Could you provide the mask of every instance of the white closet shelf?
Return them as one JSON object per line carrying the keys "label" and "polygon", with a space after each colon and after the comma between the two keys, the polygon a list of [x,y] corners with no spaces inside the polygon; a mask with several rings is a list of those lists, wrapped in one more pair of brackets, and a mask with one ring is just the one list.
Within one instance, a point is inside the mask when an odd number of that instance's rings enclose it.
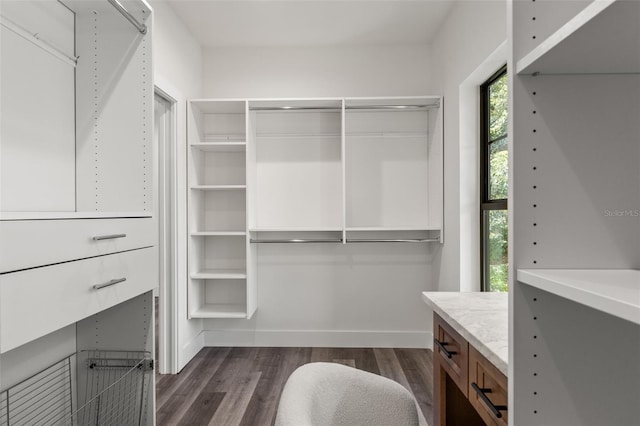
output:
{"label": "white closet shelf", "polygon": [[342,134],[336,133],[273,133],[266,133],[262,134],[256,134],[256,139],[336,139],[340,140]]}
{"label": "white closet shelf", "polygon": [[284,227],[258,227],[256,228],[251,228],[249,232],[342,232],[342,227],[302,227],[298,228]]}
{"label": "white closet shelf", "polygon": [[518,269],[517,274],[517,281],[526,284],[595,309],[640,325],[640,270],[608,269]]}
{"label": "white closet shelf", "polygon": [[247,277],[246,271],[243,269],[203,269],[191,273],[190,276],[193,279],[200,279],[204,280],[209,279],[246,279]]}
{"label": "white closet shelf", "polygon": [[347,227],[346,230],[348,232],[359,232],[388,231],[392,232],[397,231],[439,231],[442,229],[439,227],[387,227],[381,226],[375,227]]}
{"label": "white closet shelf", "polygon": [[347,138],[392,138],[401,139],[405,138],[410,139],[422,138],[426,138],[430,135],[426,132],[360,132],[356,133],[346,133],[345,136]]}
{"label": "white closet shelf", "polygon": [[191,318],[245,318],[247,317],[245,304],[206,304],[199,307],[191,313]]}
{"label": "white closet shelf", "polygon": [[226,190],[242,190],[246,189],[247,185],[194,185],[189,188],[195,190],[209,191]]}
{"label": "white closet shelf", "polygon": [[565,74],[634,73],[640,72],[640,27],[640,2],[621,0],[595,0],[569,21],[516,63],[517,74]]}
{"label": "white closet shelf", "polygon": [[145,211],[139,212],[80,212],[70,211],[68,212],[0,212],[0,220],[36,220],[59,219],[92,219],[115,218],[139,218],[152,217],[152,212]]}
{"label": "white closet shelf", "polygon": [[206,152],[241,152],[246,150],[246,141],[224,141],[222,142],[214,142],[192,143],[190,144],[191,148]]}
{"label": "white closet shelf", "polygon": [[191,236],[195,237],[218,236],[246,236],[246,232],[244,231],[195,231],[190,233]]}
{"label": "white closet shelf", "polygon": [[189,101],[192,107],[197,108],[198,111],[203,114],[244,114],[246,109],[246,104],[245,100],[239,99],[193,99]]}

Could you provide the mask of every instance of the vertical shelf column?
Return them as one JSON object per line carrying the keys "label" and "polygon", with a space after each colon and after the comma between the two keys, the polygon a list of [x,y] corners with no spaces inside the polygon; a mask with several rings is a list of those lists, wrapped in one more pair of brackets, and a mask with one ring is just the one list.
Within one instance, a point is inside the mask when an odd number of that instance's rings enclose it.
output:
{"label": "vertical shelf column", "polygon": [[[510,65],[512,176],[510,247],[513,266],[510,299],[510,423],[579,425],[630,424],[638,422],[637,402],[640,398],[640,369],[634,368],[640,355],[640,329],[637,321],[628,321],[639,305],[634,301],[637,285],[619,279],[621,273],[635,278],[640,261],[640,228],[638,221],[640,169],[640,123],[640,56],[640,2],[608,0],[600,1],[553,2],[516,0],[512,2],[511,34],[513,50]],[[616,305],[621,293],[624,306]]]}
{"label": "vertical shelf column", "polygon": [[255,309],[255,303],[247,300],[248,264],[247,260],[249,255],[247,223],[247,103],[243,100],[194,100],[189,102],[188,132],[189,156],[188,164],[189,256],[189,318],[249,318]]}

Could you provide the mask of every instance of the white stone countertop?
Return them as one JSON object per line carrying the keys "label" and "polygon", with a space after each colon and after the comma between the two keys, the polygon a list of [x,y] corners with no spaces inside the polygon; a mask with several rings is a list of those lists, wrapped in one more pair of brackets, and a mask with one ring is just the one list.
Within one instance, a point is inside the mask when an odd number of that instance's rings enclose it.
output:
{"label": "white stone countertop", "polygon": [[508,378],[508,293],[478,292],[423,292],[422,297],[425,303],[429,306],[450,325]]}

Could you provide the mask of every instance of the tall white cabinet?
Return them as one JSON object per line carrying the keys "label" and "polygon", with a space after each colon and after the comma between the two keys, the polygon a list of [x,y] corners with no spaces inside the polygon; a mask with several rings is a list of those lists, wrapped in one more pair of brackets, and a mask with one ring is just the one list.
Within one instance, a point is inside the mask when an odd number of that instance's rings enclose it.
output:
{"label": "tall white cabinet", "polygon": [[512,107],[512,192],[510,196],[513,278],[511,286],[509,404],[510,424],[615,425],[637,424],[640,391],[640,175],[640,1],[602,1],[554,2],[514,0],[511,4],[512,58],[510,64]]}
{"label": "tall white cabinet", "polygon": [[[0,3],[2,132],[0,140],[0,392],[0,424],[42,424],[99,422],[117,424],[127,418],[126,424],[153,424],[153,290],[158,284],[157,227],[153,206],[154,158],[152,115],[153,101],[151,29],[151,7],[143,0],[50,1],[6,2]],[[134,398],[123,386],[125,380],[140,387]],[[100,393],[111,385],[111,395]],[[134,378],[128,374],[134,370],[141,373]]]}
{"label": "tall white cabinet", "polygon": [[188,114],[189,172],[189,318],[251,318],[257,308],[259,285],[257,277],[258,246],[262,244],[337,244],[389,242],[420,243],[442,241],[442,98],[425,96],[393,98],[336,98],[302,99],[190,100]]}

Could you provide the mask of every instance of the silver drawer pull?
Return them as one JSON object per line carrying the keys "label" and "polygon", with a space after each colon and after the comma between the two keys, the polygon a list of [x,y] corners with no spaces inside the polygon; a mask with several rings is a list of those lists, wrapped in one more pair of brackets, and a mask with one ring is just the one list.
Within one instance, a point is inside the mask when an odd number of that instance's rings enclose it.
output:
{"label": "silver drawer pull", "polygon": [[99,290],[103,288],[107,287],[126,281],[126,278],[122,277],[124,278],[114,279],[113,279],[105,283],[94,285],[93,288],[95,290]]}
{"label": "silver drawer pull", "polygon": [[109,235],[95,236],[91,239],[95,241],[112,239],[122,238],[126,237],[126,234],[111,234],[113,235]]}

